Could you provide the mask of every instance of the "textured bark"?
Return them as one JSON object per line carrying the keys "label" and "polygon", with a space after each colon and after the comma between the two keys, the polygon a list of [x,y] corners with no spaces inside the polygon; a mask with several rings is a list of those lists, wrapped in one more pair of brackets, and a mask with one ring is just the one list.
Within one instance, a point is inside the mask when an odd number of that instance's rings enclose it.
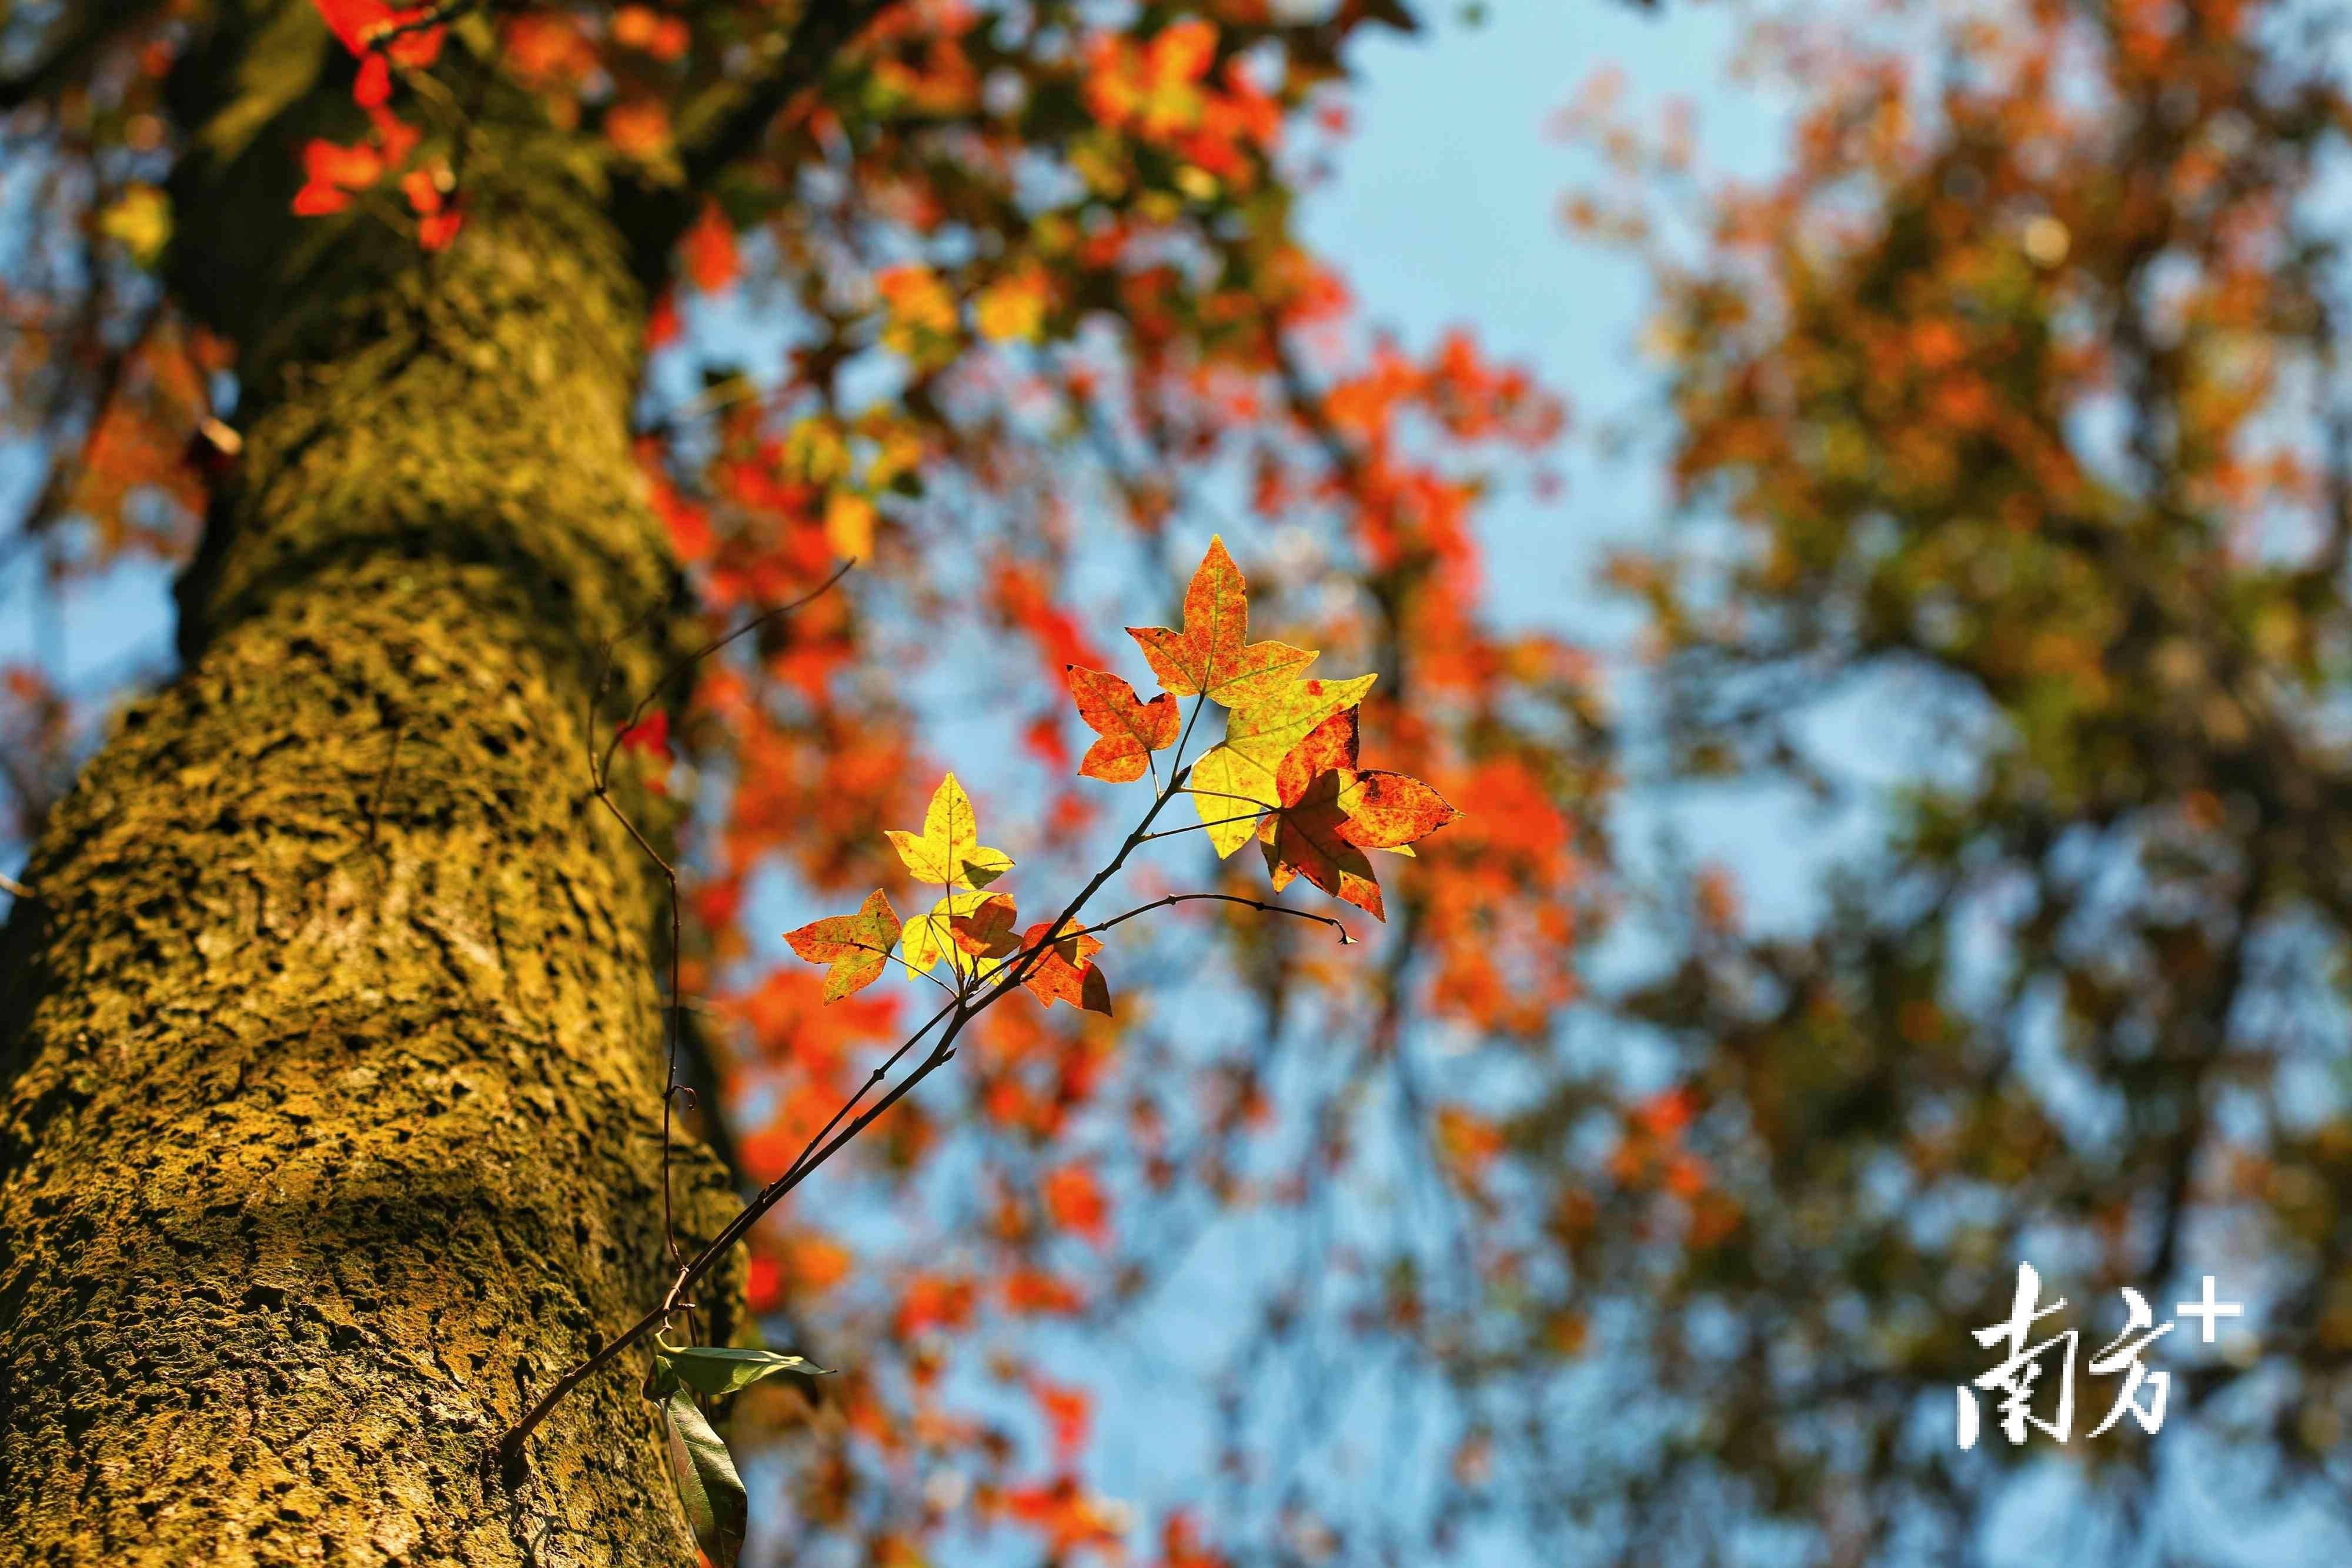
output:
{"label": "textured bark", "polygon": [[[182,594],[186,674],[130,711],[44,833],[0,967],[0,1563],[659,1563],[694,1561],[649,1415],[625,1369],[585,1386],[541,1428],[526,1477],[501,1477],[484,1457],[531,1394],[659,1297],[659,1020],[650,958],[658,892],[646,865],[588,797],[584,758],[599,643],[639,623],[664,628],[676,575],[627,454],[643,301],[617,235],[559,136],[486,86],[476,95],[464,236],[438,257],[369,211],[300,227],[287,215],[304,135],[356,139],[347,62],[302,4],[233,7],[183,95],[207,124],[175,183],[177,289],[240,340],[245,449]],[[725,1178],[699,1154],[681,1170],[681,1230],[707,1236],[724,1215]],[[656,664],[641,636],[623,668],[641,683]]]}

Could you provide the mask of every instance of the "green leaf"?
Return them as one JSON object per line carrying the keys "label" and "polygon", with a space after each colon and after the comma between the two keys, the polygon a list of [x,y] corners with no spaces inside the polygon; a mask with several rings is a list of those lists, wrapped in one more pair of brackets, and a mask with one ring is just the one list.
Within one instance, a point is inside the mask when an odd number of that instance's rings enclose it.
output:
{"label": "green leaf", "polygon": [[662,1402],[666,1437],[678,1493],[697,1542],[716,1568],[733,1568],[743,1542],[748,1514],[747,1494],[726,1446],[698,1409],[689,1388],[677,1387]]}
{"label": "green leaf", "polygon": [[803,1377],[826,1375],[830,1371],[797,1356],[761,1350],[708,1346],[672,1348],[665,1345],[658,1355],[668,1363],[676,1379],[699,1394],[715,1396],[733,1393],[764,1378],[781,1374],[794,1374]]}

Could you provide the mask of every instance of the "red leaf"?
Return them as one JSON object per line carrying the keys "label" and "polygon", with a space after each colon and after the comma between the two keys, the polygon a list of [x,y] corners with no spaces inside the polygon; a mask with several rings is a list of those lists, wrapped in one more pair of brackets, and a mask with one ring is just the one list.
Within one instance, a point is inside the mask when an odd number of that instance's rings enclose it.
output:
{"label": "red leaf", "polygon": [[657,710],[638,722],[621,727],[618,738],[620,747],[625,750],[642,753],[663,763],[673,760],[669,741],[669,716],[666,710]]}
{"label": "red leaf", "polygon": [[1178,737],[1181,715],[1175,696],[1163,691],[1148,703],[1139,700],[1130,683],[1118,675],[1070,664],[1064,672],[1081,717],[1098,736],[1081,761],[1080,775],[1115,783],[1139,779],[1146,770],[1149,753],[1171,747]]}

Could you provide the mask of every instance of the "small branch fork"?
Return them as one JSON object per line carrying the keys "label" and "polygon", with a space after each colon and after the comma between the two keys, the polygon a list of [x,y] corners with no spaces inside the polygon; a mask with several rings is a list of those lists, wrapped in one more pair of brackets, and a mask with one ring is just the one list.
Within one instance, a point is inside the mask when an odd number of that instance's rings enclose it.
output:
{"label": "small branch fork", "polygon": [[794,612],[835,588],[855,563],[844,560],[823,582],[798,598],[772,608],[681,657],[635,700],[627,717],[599,753],[595,743],[596,713],[610,682],[613,640],[600,649],[598,679],[583,736],[593,798],[603,805],[657,869],[665,882],[669,930],[668,1005],[665,1016],[666,1065],[662,1125],[662,1184],[665,1246],[674,1267],[684,1260],[676,1235],[671,1173],[675,1105],[682,1088],[691,1106],[695,1092],[677,1082],[677,1058],[684,1033],[685,1001],[680,984],[682,918],[679,880],[675,868],[610,796],[611,765],[625,737],[641,722],[648,707],[659,695],[706,658],[761,627]]}
{"label": "small branch fork", "polygon": [[[559,1378],[499,1440],[495,1454],[510,1469],[521,1464],[530,1437],[567,1394],[692,1304],[686,1293],[776,1205],[956,1054],[959,1036],[972,1020],[1019,987],[1054,945],[1104,930],[1160,909],[1191,902],[1219,902],[1314,922],[1334,928],[1344,945],[1355,940],[1337,918],[1234,894],[1205,893],[1167,895],[1088,926],[1075,924],[1085,905],[1123,868],[1135,849],[1159,836],[1152,824],[1184,787],[1191,769],[1181,765],[1185,747],[1206,699],[1198,698],[1173,758],[1168,779],[1115,854],[1081,887],[1035,945],[1023,948],[992,971],[961,975],[952,998],[877,1065],[777,1178],[755,1195],[720,1231],[689,1258],[682,1258],[668,1227],[668,1095],[665,1099],[665,1226],[676,1274],[662,1301],[616,1337]],[[672,1081],[675,1084],[677,894],[675,873],[623,817],[623,823],[668,878],[672,924]],[[871,1104],[858,1108],[936,1030],[939,1035],[917,1065]],[[597,798],[621,816],[605,793],[604,768],[609,765],[611,747],[598,765]],[[747,625],[685,660],[686,666],[751,629]]]}

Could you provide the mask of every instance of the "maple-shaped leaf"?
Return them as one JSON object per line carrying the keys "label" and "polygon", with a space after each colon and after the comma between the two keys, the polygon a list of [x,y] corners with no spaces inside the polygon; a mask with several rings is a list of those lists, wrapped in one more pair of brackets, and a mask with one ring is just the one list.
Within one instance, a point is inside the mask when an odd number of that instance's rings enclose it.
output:
{"label": "maple-shaped leaf", "polygon": [[1225,739],[1204,754],[1189,777],[1196,810],[1220,858],[1229,855],[1253,835],[1258,813],[1280,804],[1276,776],[1284,758],[1322,722],[1359,704],[1377,677],[1369,674],[1344,681],[1307,680],[1294,683],[1229,715]]}
{"label": "maple-shaped leaf", "polygon": [[1099,737],[1090,747],[1080,763],[1079,775],[1111,782],[1136,780],[1146,771],[1148,754],[1172,746],[1178,737],[1181,715],[1175,695],[1164,691],[1147,703],[1139,698],[1132,685],[1123,677],[1076,664],[1066,665],[1066,675],[1081,717]]}
{"label": "maple-shaped leaf", "polygon": [[1431,787],[1409,775],[1385,770],[1358,771],[1359,715],[1349,708],[1325,719],[1284,758],[1276,771],[1277,809],[1262,819],[1256,829],[1276,892],[1300,873],[1323,890],[1384,919],[1381,896],[1364,849],[1385,849],[1410,855],[1410,843],[1462,815]]}
{"label": "maple-shaped leaf", "polygon": [[[1013,917],[1010,897],[966,889],[950,889],[929,911],[906,923],[899,953],[910,974],[929,972],[945,956],[960,974],[977,974],[995,966],[968,946],[957,930],[958,923],[996,918],[982,915],[985,906],[1000,900],[1005,906],[1002,925],[1009,931]],[[983,925],[970,926],[976,938],[988,928]]]}
{"label": "maple-shaped leaf", "polygon": [[1021,950],[1022,943],[1013,934],[1016,913],[1014,901],[1010,895],[993,894],[984,897],[976,907],[965,913],[950,915],[949,922],[950,939],[961,951],[975,958],[1003,958]]}
{"label": "maple-shaped leaf", "polygon": [[1328,716],[1283,758],[1275,773],[1278,805],[1257,827],[1272,884],[1278,893],[1300,873],[1322,890],[1384,920],[1383,902],[1373,871],[1362,847],[1345,836],[1349,820],[1340,802],[1341,793],[1353,783],[1359,744],[1358,715],[1350,708]]}
{"label": "maple-shaped leaf", "polygon": [[[1105,946],[1099,937],[1085,934],[1061,936],[1046,946],[1022,982],[1049,1009],[1056,1000],[1108,1017],[1112,1012],[1107,979],[1099,967],[1090,960]],[[1020,941],[1024,948],[1036,946],[1045,937],[1048,924],[1040,922],[1025,930]]]}
{"label": "maple-shaped leaf", "polygon": [[857,914],[821,918],[784,935],[793,952],[805,961],[829,965],[822,1001],[828,1004],[866,988],[881,975],[890,950],[899,938],[902,924],[884,892],[878,888],[866,898]]}
{"label": "maple-shaped leaf", "polygon": [[1261,844],[1273,888],[1278,893],[1300,874],[1326,892],[1366,910],[1377,919],[1385,920],[1383,899],[1365,850],[1345,840],[1341,831],[1348,820],[1339,802],[1344,775],[1336,771],[1318,774],[1298,800],[1270,814],[1261,833]]}
{"label": "maple-shaped leaf", "polygon": [[919,882],[940,887],[976,889],[994,881],[1015,863],[1001,851],[979,845],[975,808],[952,771],[946,774],[929,800],[920,835],[893,829],[886,832],[907,869]]}
{"label": "maple-shaped leaf", "polygon": [[1248,612],[1245,580],[1217,535],[1190,582],[1183,603],[1183,630],[1128,627],[1167,692],[1179,695],[1202,694],[1231,708],[1269,696],[1295,679],[1318,655],[1278,642],[1247,643]]}
{"label": "maple-shaped leaf", "polygon": [[[1382,769],[1359,770],[1359,712],[1349,708],[1323,722],[1284,758],[1275,779],[1278,803],[1286,808],[1298,801],[1316,775],[1329,768],[1345,772],[1336,802],[1349,820],[1337,829],[1339,838],[1363,848],[1383,850],[1413,859],[1412,843],[1463,816],[1431,786],[1409,775]],[[1272,842],[1276,822],[1272,816],[1261,820],[1257,831],[1262,841]]]}

